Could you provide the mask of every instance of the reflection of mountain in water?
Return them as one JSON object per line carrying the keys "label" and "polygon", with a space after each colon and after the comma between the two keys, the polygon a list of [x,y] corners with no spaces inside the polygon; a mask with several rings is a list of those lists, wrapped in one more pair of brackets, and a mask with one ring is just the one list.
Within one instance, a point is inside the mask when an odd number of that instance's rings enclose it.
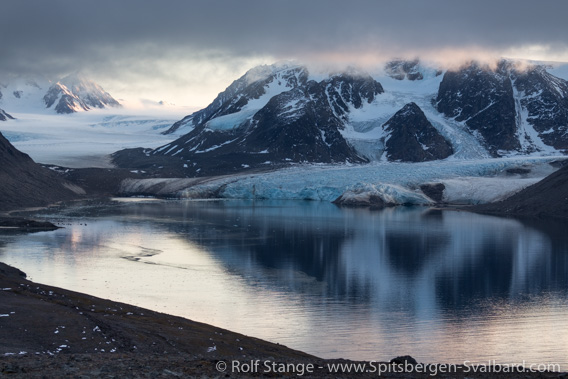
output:
{"label": "reflection of mountain in water", "polygon": [[[423,208],[388,209],[380,212],[361,209],[342,209],[316,202],[282,203],[221,202],[216,204],[206,203],[183,203],[184,224],[171,224],[188,239],[205,247],[230,270],[251,282],[278,289],[332,298],[349,302],[376,302],[384,309],[405,307],[416,311],[420,308],[457,310],[487,298],[511,299],[550,292],[568,291],[568,238],[561,232],[567,225],[524,224],[518,221],[458,212],[427,211]],[[305,275],[313,279],[312,285],[306,285]]]}
{"label": "reflection of mountain in water", "polygon": [[[445,212],[420,208],[399,208],[380,211],[338,208],[331,204],[319,202],[252,202],[248,201],[196,202],[176,202],[134,203],[105,209],[103,219],[89,224],[89,228],[74,225],[66,237],[59,235],[56,242],[74,255],[82,253],[82,246],[125,250],[128,257],[146,256],[144,250],[132,235],[128,244],[108,245],[109,234],[126,232],[115,226],[117,221],[126,223],[129,231],[135,223],[139,233],[156,228],[169,232],[202,247],[232,273],[237,275],[251,285],[287,293],[301,294],[314,302],[332,300],[356,304],[371,303],[383,310],[407,310],[414,314],[428,310],[460,311],[487,299],[519,299],[550,292],[568,292],[568,238],[565,234],[566,224],[537,221],[530,223],[460,212]],[[56,234],[47,235],[43,238],[54,239]]]}

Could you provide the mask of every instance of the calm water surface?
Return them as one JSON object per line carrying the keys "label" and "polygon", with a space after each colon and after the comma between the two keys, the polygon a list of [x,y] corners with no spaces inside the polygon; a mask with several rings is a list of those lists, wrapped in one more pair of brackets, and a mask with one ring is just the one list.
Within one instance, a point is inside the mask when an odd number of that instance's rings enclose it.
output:
{"label": "calm water surface", "polygon": [[494,359],[502,363],[558,363],[568,371],[568,227],[567,223],[525,223],[515,220],[423,208],[393,208],[382,211],[338,208],[325,202],[180,201],[121,201],[104,205],[79,206],[49,214],[65,229],[26,235],[0,234],[0,260],[23,270],[33,280],[186,317],[286,345],[321,357],[382,360],[409,353],[421,362],[486,362]]}

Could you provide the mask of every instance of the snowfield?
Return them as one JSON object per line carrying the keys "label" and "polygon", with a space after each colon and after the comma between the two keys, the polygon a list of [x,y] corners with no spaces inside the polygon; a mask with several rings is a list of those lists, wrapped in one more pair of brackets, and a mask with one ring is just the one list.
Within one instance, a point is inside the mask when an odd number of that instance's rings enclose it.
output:
{"label": "snowfield", "polygon": [[74,168],[95,167],[112,167],[108,155],[121,149],[141,147],[155,148],[171,141],[172,137],[160,134],[186,113],[188,109],[167,109],[131,110],[118,108],[63,115],[32,112],[26,113],[10,113],[16,119],[0,123],[0,131],[16,148],[29,155],[38,163],[51,164]]}

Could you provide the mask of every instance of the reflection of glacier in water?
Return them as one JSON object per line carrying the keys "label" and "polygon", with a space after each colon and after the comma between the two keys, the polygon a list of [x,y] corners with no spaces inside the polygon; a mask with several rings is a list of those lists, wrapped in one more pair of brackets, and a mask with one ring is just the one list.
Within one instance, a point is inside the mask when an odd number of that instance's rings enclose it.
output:
{"label": "reflection of glacier in water", "polygon": [[72,225],[52,233],[3,237],[0,258],[26,271],[35,280],[132,303],[210,323],[277,342],[321,356],[360,359],[388,359],[401,354],[410,354],[422,361],[485,361],[492,358],[505,363],[521,360],[567,364],[568,338],[568,239],[565,235],[566,224],[538,222],[530,224],[514,220],[422,208],[392,208],[381,211],[339,208],[324,202],[277,202],[223,201],[219,202],[157,201],[123,203],[110,207],[70,209],[61,221]]}

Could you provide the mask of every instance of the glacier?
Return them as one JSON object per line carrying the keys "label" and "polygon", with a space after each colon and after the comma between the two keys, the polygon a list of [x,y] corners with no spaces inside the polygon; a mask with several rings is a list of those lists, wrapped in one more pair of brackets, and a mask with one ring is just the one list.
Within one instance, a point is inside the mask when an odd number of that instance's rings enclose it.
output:
{"label": "glacier", "polygon": [[166,129],[187,110],[183,108],[163,110],[117,109],[112,109],[96,109],[86,112],[65,115],[38,113],[33,109],[25,109],[21,112],[14,112],[15,119],[0,124],[0,130],[15,147],[31,156],[34,161],[44,164],[51,164],[73,168],[96,167],[113,168],[109,155],[120,149],[144,146],[150,148],[155,148],[171,141],[171,137],[162,135],[161,132]]}
{"label": "glacier", "polygon": [[[260,199],[333,201],[342,195],[360,197],[376,195],[389,204],[412,205],[427,205],[435,203],[420,190],[420,185],[430,183],[441,183],[446,186],[443,201],[452,204],[477,204],[499,200],[535,183],[556,170],[550,163],[567,158],[551,157],[510,157],[504,158],[465,160],[449,160],[418,163],[390,163],[380,162],[364,165],[295,165],[287,168],[261,173],[228,175],[220,177],[181,179],[129,179],[122,183],[121,195],[130,196],[142,194],[183,199],[205,199],[209,198],[240,199]],[[529,174],[511,174],[506,170],[520,167],[531,169]]]}

